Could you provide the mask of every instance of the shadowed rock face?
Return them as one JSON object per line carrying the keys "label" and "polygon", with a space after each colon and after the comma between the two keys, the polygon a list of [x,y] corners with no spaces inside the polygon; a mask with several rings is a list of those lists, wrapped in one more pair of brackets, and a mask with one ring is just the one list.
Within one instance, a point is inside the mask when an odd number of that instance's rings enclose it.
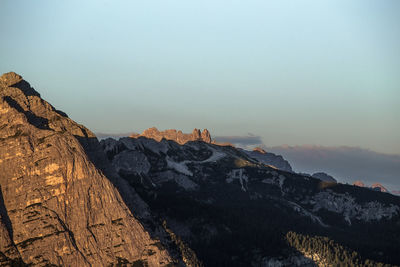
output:
{"label": "shadowed rock face", "polygon": [[267,152],[261,148],[257,147],[252,151],[243,150],[246,154],[260,162],[269,165],[273,166],[281,170],[292,172],[292,168],[289,162],[282,157],[281,155],[277,155],[273,153]]}
{"label": "shadowed rock face", "polygon": [[133,138],[144,137],[148,138],[153,139],[159,142],[163,139],[170,140],[182,145],[190,141],[202,141],[207,143],[211,143],[211,136],[208,130],[205,128],[203,132],[198,129],[194,129],[192,133],[188,134],[182,133],[182,131],[178,131],[174,129],[169,129],[161,132],[156,128],[154,127],[144,130],[142,134],[134,134],[129,137]]}
{"label": "shadowed rock face", "polygon": [[[113,171],[105,162],[105,158],[99,149],[98,142],[94,134],[83,126],[76,123],[42,99],[38,93],[20,76],[14,73],[7,73],[0,77],[0,256],[0,264],[8,265],[17,262],[39,266],[51,265],[76,266],[104,266],[120,263],[146,263],[152,266],[162,266],[174,261],[159,242],[151,237],[124,202],[120,194],[112,182],[116,178],[104,176]],[[102,169],[96,168],[95,164],[104,164]]]}

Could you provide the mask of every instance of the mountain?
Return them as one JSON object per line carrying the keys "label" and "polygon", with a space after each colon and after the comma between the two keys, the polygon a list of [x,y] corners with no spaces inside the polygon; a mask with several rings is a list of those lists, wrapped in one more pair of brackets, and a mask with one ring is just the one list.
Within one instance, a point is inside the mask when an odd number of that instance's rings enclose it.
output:
{"label": "mountain", "polygon": [[362,180],[365,184],[372,184],[378,181],[391,191],[392,188],[397,189],[399,184],[400,162],[400,155],[381,153],[362,148],[345,146],[331,147],[311,145],[294,146],[282,145],[284,146],[267,147],[268,151],[281,155],[289,161],[294,171],[308,173],[313,173],[321,170],[331,175],[343,183],[347,182],[351,184],[358,180]]}
{"label": "mountain", "polygon": [[397,196],[396,191],[389,192],[384,186],[379,183],[375,183],[370,186],[372,187],[368,187],[361,181],[357,181],[352,184],[359,187],[363,187],[371,189],[375,191],[389,193],[391,193]]}
{"label": "mountain", "polygon": [[249,156],[253,158],[262,163],[273,166],[281,170],[292,172],[292,168],[288,161],[283,158],[282,156],[274,154],[274,153],[267,152],[261,148],[257,147],[252,150],[253,151],[243,150],[243,152],[244,152]]}
{"label": "mountain", "polygon": [[135,138],[144,137],[153,139],[157,141],[161,141],[163,139],[172,140],[179,144],[184,144],[190,141],[202,141],[207,143],[211,143],[211,137],[209,131],[206,129],[203,131],[195,128],[191,134],[185,134],[181,132],[183,131],[178,131],[174,129],[165,130],[160,132],[157,128],[153,127],[145,130],[142,134],[133,134],[129,137]]}
{"label": "mountain", "polygon": [[[175,142],[181,145],[185,144],[191,141],[202,141],[206,143],[213,144],[221,146],[229,146],[234,147],[234,145],[224,142],[226,143],[217,142],[211,138],[210,132],[206,128],[202,131],[196,128],[189,134],[183,133],[182,131],[174,129],[169,129],[164,131],[160,131],[155,127],[153,127],[148,129],[144,130],[142,134],[133,134],[129,136],[132,138],[136,138],[143,137],[154,140],[159,142],[163,139],[170,140]],[[288,161],[285,160],[282,156],[267,152],[261,148],[257,147],[251,151],[239,149],[254,159],[262,163],[273,166],[279,169],[287,171],[293,171]]]}
{"label": "mountain", "polygon": [[323,172],[317,172],[313,174],[312,173],[312,177],[319,179],[323,181],[330,182],[335,182],[336,184],[337,180],[335,178]]}
{"label": "mountain", "polygon": [[179,262],[178,258],[161,243],[162,235],[147,230],[139,218],[145,216],[146,205],[135,192],[133,188],[128,188],[129,196],[122,196],[118,189],[123,187],[124,180],[120,179],[113,167],[108,161],[96,138],[92,132],[83,126],[76,123],[41,98],[39,94],[20,76],[11,72],[0,76],[0,257],[0,265],[59,266],[104,266],[130,263],[139,265],[162,266]]}
{"label": "mountain", "polygon": [[98,140],[92,132],[49,104],[20,76],[13,72],[0,76],[0,266],[316,266],[394,266],[400,264],[400,231],[400,197],[360,187],[329,182],[276,168],[250,156],[244,151],[229,145],[222,146],[212,141],[208,131],[195,130],[192,134],[184,134],[174,130],[161,132],[155,129],[138,136]]}
{"label": "mountain", "polygon": [[204,266],[292,266],[335,265],[372,266],[381,263],[400,265],[400,256],[396,250],[400,245],[400,198],[392,195],[344,184],[323,181],[315,178],[281,170],[256,160],[244,151],[231,146],[222,146],[212,143],[197,141],[190,141],[182,144],[166,139],[157,140],[143,136],[134,138],[106,139],[101,141],[101,146],[121,177],[127,181],[149,205],[153,213],[194,251]]}
{"label": "mountain", "polygon": [[365,184],[361,181],[356,181],[352,184],[355,186],[361,187],[365,187]]}
{"label": "mountain", "polygon": [[371,185],[371,188],[374,190],[381,192],[389,192],[386,188],[379,183],[375,183]]}

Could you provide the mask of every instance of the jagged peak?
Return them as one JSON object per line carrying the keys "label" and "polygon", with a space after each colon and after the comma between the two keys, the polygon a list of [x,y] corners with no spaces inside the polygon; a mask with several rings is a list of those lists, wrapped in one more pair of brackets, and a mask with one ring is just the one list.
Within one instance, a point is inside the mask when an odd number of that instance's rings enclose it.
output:
{"label": "jagged peak", "polygon": [[163,131],[159,131],[156,127],[152,127],[143,131],[142,134],[133,134],[129,137],[133,138],[144,137],[156,140],[156,141],[160,141],[163,139],[171,140],[176,142],[180,144],[184,144],[190,141],[202,141],[208,143],[212,142],[210,133],[207,129],[201,130],[196,128],[190,133],[184,133],[175,129],[168,129]]}
{"label": "jagged peak", "polygon": [[[0,78],[0,87],[9,88],[16,88],[20,89],[25,96],[36,96],[40,97],[40,94],[33,88],[32,88],[28,82],[24,80],[22,76],[14,72],[7,72],[9,73],[4,73]],[[9,93],[13,91],[11,90],[4,94],[6,95],[11,94]]]}
{"label": "jagged peak", "polygon": [[22,81],[23,80],[22,76],[14,72],[7,72],[9,73],[4,73],[4,74],[0,76],[0,83],[1,83],[6,86],[11,86],[17,83]]}

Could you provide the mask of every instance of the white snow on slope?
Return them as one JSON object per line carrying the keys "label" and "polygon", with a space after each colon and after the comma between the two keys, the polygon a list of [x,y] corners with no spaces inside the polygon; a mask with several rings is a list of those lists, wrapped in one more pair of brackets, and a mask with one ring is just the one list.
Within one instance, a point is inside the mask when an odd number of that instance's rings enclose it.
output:
{"label": "white snow on slope", "polygon": [[274,170],[273,173],[270,173],[274,176],[271,178],[266,178],[261,181],[263,183],[270,184],[274,184],[280,187],[283,196],[285,194],[283,188],[284,182],[286,178],[284,175],[278,175]]}
{"label": "white snow on slope", "polygon": [[310,203],[314,205],[313,210],[314,212],[321,209],[325,209],[333,212],[342,214],[347,223],[351,226],[351,219],[356,219],[368,222],[374,220],[380,220],[383,218],[389,219],[400,212],[400,208],[397,206],[392,204],[388,206],[376,201],[368,202],[361,205],[357,203],[354,198],[347,193],[343,194],[336,193],[329,191],[323,191],[325,192],[320,192],[314,196]]}
{"label": "white snow on slope", "polygon": [[193,161],[187,160],[179,162],[174,162],[171,158],[167,157],[166,159],[168,166],[169,167],[174,169],[178,172],[189,176],[193,176],[193,173],[188,169],[187,164],[192,163],[198,163],[198,164],[211,162],[215,162],[222,158],[226,156],[226,154],[218,151],[212,148],[211,149],[213,153],[208,159],[201,161]]}
{"label": "white snow on slope", "polygon": [[303,215],[311,218],[314,222],[318,222],[321,226],[326,227],[328,227],[329,226],[324,223],[323,223],[321,219],[317,216],[308,211],[299,205],[291,201],[287,201],[292,207],[294,210]]}
{"label": "white snow on slope", "polygon": [[213,148],[211,148],[211,149],[213,153],[208,159],[198,162],[200,163],[215,162],[222,158],[226,156],[226,154],[218,151]]}
{"label": "white snow on slope", "polygon": [[239,179],[241,185],[241,189],[244,191],[246,191],[247,184],[248,180],[248,176],[245,174],[245,170],[243,169],[233,169],[232,171],[228,173],[228,177],[226,180],[227,183],[231,183],[234,179]]}
{"label": "white snow on slope", "polygon": [[193,173],[191,172],[190,171],[186,165],[186,163],[189,161],[176,162],[171,160],[171,158],[167,157],[166,156],[167,166],[175,170],[180,173],[190,176],[193,176]]}

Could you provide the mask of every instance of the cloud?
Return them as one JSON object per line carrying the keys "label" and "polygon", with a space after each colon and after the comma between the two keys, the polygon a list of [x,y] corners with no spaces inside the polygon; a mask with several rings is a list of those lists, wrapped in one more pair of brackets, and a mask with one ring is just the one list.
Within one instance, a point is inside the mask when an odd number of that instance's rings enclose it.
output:
{"label": "cloud", "polygon": [[297,172],[302,172],[313,173],[318,171],[322,171],[326,172],[342,182],[352,183],[357,180],[361,180],[368,185],[377,182],[381,183],[389,189],[396,190],[400,190],[400,155],[385,154],[361,148],[344,146],[336,147],[329,147],[308,145],[302,146],[285,146],[268,147],[267,150],[274,153],[279,154],[289,161],[293,168]]}
{"label": "cloud", "polygon": [[246,136],[217,136],[213,137],[214,140],[218,142],[223,143],[228,142],[233,144],[238,147],[245,148],[259,146],[263,144],[261,137],[250,133]]}

